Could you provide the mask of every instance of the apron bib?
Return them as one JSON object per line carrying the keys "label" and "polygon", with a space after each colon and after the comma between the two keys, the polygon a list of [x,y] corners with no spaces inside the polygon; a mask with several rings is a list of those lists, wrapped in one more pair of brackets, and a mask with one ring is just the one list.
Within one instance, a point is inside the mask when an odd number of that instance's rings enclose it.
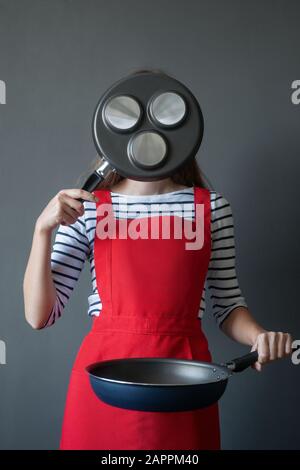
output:
{"label": "apron bib", "polygon": [[[111,359],[130,357],[166,357],[182,359],[191,359],[211,362],[211,356],[206,338],[201,328],[201,320],[197,317],[211,252],[210,213],[210,195],[209,190],[195,187],[195,203],[204,205],[204,240],[201,249],[186,250],[186,243],[192,241],[184,235],[180,239],[174,236],[174,225],[176,220],[184,224],[188,222],[176,216],[160,216],[148,218],[148,238],[121,238],[120,231],[120,220],[114,220],[116,226],[115,237],[99,238],[95,233],[94,254],[97,287],[103,306],[99,316],[94,318],[91,330],[83,340],[72,369],[65,408],[60,449],[123,450],[183,450],[220,449],[218,404],[200,410],[173,412],[149,412],[121,409],[107,404],[98,399],[91,388],[85,367],[94,362]],[[97,204],[97,223],[104,223],[105,214],[99,214],[100,204],[105,203],[112,209],[111,194],[109,190],[99,190],[94,192],[99,200]],[[171,228],[169,238],[149,238],[152,223],[161,228],[167,218]],[[140,224],[142,219],[127,219],[126,224]],[[195,230],[195,220],[189,224]]]}

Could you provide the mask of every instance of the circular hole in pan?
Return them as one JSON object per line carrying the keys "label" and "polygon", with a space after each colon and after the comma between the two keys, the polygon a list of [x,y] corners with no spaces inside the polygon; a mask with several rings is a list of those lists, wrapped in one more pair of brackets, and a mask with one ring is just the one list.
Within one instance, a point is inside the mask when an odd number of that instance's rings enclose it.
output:
{"label": "circular hole in pan", "polygon": [[162,164],[166,157],[167,151],[167,145],[165,140],[158,132],[152,131],[142,131],[137,133],[129,140],[127,152],[130,159],[136,166],[147,169],[152,169]]}
{"label": "circular hole in pan", "polygon": [[182,122],[186,115],[187,110],[185,100],[177,93],[169,91],[170,92],[165,92],[155,96],[150,103],[149,110],[150,116],[155,123],[164,127],[171,127],[178,126]]}
{"label": "circular hole in pan", "polygon": [[111,98],[108,100],[103,109],[103,118],[107,125],[114,130],[121,132],[125,132],[134,129],[137,125],[140,120],[142,112],[141,108],[137,100],[130,96],[124,95],[120,95]]}

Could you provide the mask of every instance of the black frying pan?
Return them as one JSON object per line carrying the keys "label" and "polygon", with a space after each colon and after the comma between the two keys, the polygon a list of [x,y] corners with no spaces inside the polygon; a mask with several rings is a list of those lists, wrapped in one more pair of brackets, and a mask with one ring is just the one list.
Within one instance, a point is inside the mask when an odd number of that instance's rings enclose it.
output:
{"label": "black frying pan", "polygon": [[258,360],[258,353],[255,351],[235,359],[223,365],[193,360],[166,358],[124,358],[104,361],[89,365],[86,369],[89,375],[91,385],[98,398],[110,405],[131,410],[167,412],[176,411],[187,411],[206,407],[218,401],[224,393],[229,377],[235,372],[243,371]]}
{"label": "black frying pan", "polygon": [[153,181],[168,177],[175,173],[189,160],[195,157],[202,141],[204,126],[202,111],[198,102],[195,97],[187,87],[174,78],[162,73],[143,72],[129,75],[112,85],[99,100],[94,113],[92,125],[93,139],[97,150],[101,158],[99,168],[90,175],[82,189],[92,192],[101,181],[115,171],[124,177],[142,181]]}

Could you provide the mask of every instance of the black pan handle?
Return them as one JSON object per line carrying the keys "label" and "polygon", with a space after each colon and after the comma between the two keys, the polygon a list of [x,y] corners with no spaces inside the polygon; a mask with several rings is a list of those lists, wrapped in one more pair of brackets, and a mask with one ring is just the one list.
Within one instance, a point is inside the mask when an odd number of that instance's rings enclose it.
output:
{"label": "black pan handle", "polygon": [[[100,174],[98,174],[95,170],[87,179],[81,189],[91,192],[97,187],[100,182],[104,180],[104,177]],[[81,198],[78,199],[82,204],[84,200]]]}
{"label": "black pan handle", "polygon": [[82,189],[88,191],[88,192],[92,192],[98,185],[100,182],[104,180],[104,177],[96,171],[94,171],[87,179],[82,187]]}
{"label": "black pan handle", "polygon": [[237,372],[241,372],[255,363],[258,359],[258,353],[257,351],[253,351],[241,357],[233,359],[225,365],[232,371]]}
{"label": "black pan handle", "polygon": [[[104,158],[101,158],[100,161],[99,166],[87,179],[81,189],[91,192],[95,190],[98,185],[109,175],[115,171]],[[78,201],[83,202],[83,199],[79,198]]]}

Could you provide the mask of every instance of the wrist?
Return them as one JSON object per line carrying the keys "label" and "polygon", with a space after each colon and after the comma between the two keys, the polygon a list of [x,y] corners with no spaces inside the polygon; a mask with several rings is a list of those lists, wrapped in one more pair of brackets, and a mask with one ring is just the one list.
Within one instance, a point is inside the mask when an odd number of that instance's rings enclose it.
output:
{"label": "wrist", "polygon": [[35,233],[42,236],[46,236],[48,237],[52,235],[52,228],[48,226],[44,226],[46,225],[42,223],[44,222],[42,221],[39,216],[35,224]]}

